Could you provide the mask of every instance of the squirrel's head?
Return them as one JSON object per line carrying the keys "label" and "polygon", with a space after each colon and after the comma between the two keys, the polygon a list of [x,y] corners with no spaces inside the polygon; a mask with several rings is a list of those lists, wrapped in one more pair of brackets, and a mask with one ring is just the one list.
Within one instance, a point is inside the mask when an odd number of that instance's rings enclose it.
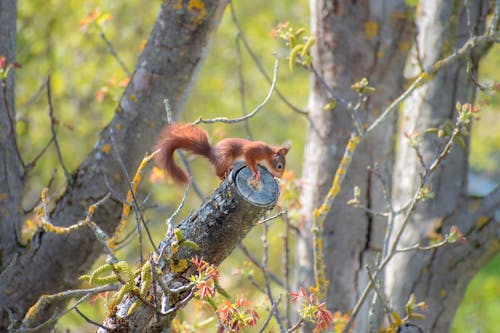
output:
{"label": "squirrel's head", "polygon": [[285,146],[279,147],[273,149],[273,158],[271,164],[271,173],[276,177],[281,178],[285,169],[286,165],[286,155],[292,146],[290,144],[286,144]]}

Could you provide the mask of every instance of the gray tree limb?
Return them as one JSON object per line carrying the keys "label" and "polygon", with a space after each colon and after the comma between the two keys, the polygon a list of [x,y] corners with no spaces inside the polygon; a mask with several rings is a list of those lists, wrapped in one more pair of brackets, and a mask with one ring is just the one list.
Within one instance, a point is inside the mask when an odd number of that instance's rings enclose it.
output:
{"label": "gray tree limb", "polygon": [[[5,81],[0,82],[1,86],[0,93],[0,269],[7,265],[18,246],[22,219],[22,210],[21,201],[23,185],[22,180],[23,169],[16,147],[14,89],[15,79],[14,70],[11,69]],[[17,0],[0,0],[0,57],[5,57],[6,66],[16,61],[16,34]]]}
{"label": "gray tree limb", "polygon": [[[362,123],[369,124],[379,115],[383,107],[398,96],[401,91],[403,79],[402,73],[411,40],[407,9],[404,1],[375,1],[361,2],[341,1],[335,2],[319,0],[311,2],[311,27],[317,41],[313,49],[314,67],[337,95],[356,104],[358,100],[356,92],[349,87],[355,82],[366,76],[370,85],[376,87],[376,92],[363,102],[358,115]],[[395,126],[397,117],[394,112],[358,148],[346,177],[343,188],[325,222],[324,242],[324,253],[335,254],[325,258],[327,278],[330,282],[327,300],[329,308],[346,313],[353,308],[358,295],[369,281],[364,266],[373,262],[377,248],[381,248],[384,232],[382,219],[371,215],[362,210],[345,204],[353,195],[354,185],[360,186],[363,204],[372,209],[382,211],[385,207],[382,185],[368,167],[378,164],[382,173],[387,177],[391,174],[394,155],[392,137],[396,130]],[[306,288],[314,283],[311,232],[313,210],[319,206],[329,189],[351,132],[355,130],[351,116],[347,110],[338,105],[332,112],[322,109],[332,99],[317,77],[313,77],[309,101],[309,118],[303,168],[302,212],[305,220],[297,246],[297,273],[299,286]],[[355,325],[360,332],[368,332],[367,316],[360,316]],[[310,327],[304,331],[311,331]]]}
{"label": "gray tree limb", "polygon": [[[492,223],[494,211],[500,206],[498,190],[483,199],[470,199],[467,194],[467,185],[469,142],[465,139],[465,148],[456,144],[432,179],[432,190],[436,197],[419,204],[401,240],[401,248],[418,243],[425,244],[429,242],[429,233],[447,233],[454,224],[468,237],[465,243],[459,243],[429,251],[411,251],[396,255],[387,268],[386,293],[391,296],[395,310],[401,311],[410,294],[415,292],[417,299],[426,301],[429,309],[425,314],[426,318],[421,324],[423,329],[430,332],[447,332],[469,282],[476,272],[498,252],[498,226]],[[397,207],[414,194],[422,168],[421,163],[402,132],[420,130],[423,140],[420,150],[424,162],[430,163],[441,148],[440,138],[423,134],[426,128],[439,127],[449,120],[453,122],[457,115],[456,103],[474,103],[476,88],[470,76],[476,77],[479,60],[486,48],[472,51],[469,65],[466,59],[461,59],[439,72],[433,80],[417,89],[405,103],[401,133],[398,137],[398,150],[395,169],[393,195]],[[421,63],[425,69],[445,54],[460,47],[469,38],[471,33],[478,35],[485,31],[486,18],[490,1],[469,1],[467,9],[462,2],[425,0],[420,2],[421,9],[417,17],[419,32],[417,39]],[[396,219],[395,229],[402,222]],[[468,65],[471,71],[467,73]]]}
{"label": "gray tree limb", "polygon": [[[182,245],[177,254],[172,258],[165,260],[164,256],[153,255],[153,260],[159,267],[163,273],[161,278],[166,286],[173,289],[188,285],[192,275],[197,275],[197,268],[190,260],[196,257],[202,258],[216,267],[227,257],[246,235],[264,216],[274,205],[278,199],[280,190],[278,183],[267,170],[259,166],[262,180],[262,187],[256,189],[250,186],[249,182],[253,176],[251,171],[243,164],[236,165],[229,175],[220,185],[207,201],[202,204],[199,209],[184,220],[176,227],[182,232],[183,238],[197,244],[199,249]],[[138,332],[146,331],[153,332],[168,328],[177,311],[185,305],[189,299],[192,287],[186,289],[179,293],[164,294],[161,288],[152,284],[149,292],[155,296],[149,298],[157,300],[156,308],[142,304],[131,316],[127,314],[130,306],[138,299],[130,295],[125,298],[108,317],[104,322],[105,327],[120,330]],[[170,262],[174,261],[188,260],[188,267],[180,273],[172,271]],[[167,234],[160,247],[160,254],[165,253],[176,239]]]}
{"label": "gray tree limb", "polygon": [[[136,169],[144,152],[150,149],[165,119],[163,99],[170,99],[174,112],[178,115],[188,95],[209,47],[211,39],[219,23],[227,1],[210,0],[202,2],[205,8],[189,8],[185,2],[173,3],[168,1],[163,3],[147,44],[137,63],[133,76],[120,101],[113,119],[102,132],[92,152],[74,173],[73,178],[66,191],[57,201],[55,209],[51,215],[52,221],[58,225],[70,225],[83,218],[87,207],[105,196],[108,192],[105,179],[116,189],[125,193],[127,189],[120,167],[112,153],[110,132],[113,128],[119,151],[129,172]],[[73,288],[78,285],[78,276],[87,271],[102,251],[102,247],[88,229],[64,236],[38,233],[27,249],[18,249],[12,261],[3,270],[0,275],[0,329],[4,332],[12,320],[20,320],[28,308],[35,303],[39,296]],[[108,201],[96,210],[94,221],[109,233],[112,233],[120,218],[121,205],[117,202]],[[54,306],[46,310],[49,317]]]}

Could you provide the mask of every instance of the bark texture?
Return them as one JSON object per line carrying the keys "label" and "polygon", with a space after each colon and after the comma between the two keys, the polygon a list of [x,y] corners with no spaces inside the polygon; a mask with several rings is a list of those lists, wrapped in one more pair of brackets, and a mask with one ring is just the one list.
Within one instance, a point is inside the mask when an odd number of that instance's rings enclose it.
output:
{"label": "bark texture", "polygon": [[[419,186],[421,167],[418,159],[403,131],[424,133],[426,128],[440,127],[446,120],[454,122],[456,116],[455,103],[473,103],[476,89],[470,77],[476,75],[479,60],[486,48],[478,47],[471,52],[470,75],[467,70],[466,59],[452,62],[414,92],[405,104],[396,146],[392,141],[396,131],[396,114],[391,115],[357,149],[342,189],[325,223],[324,252],[329,254],[325,260],[330,285],[327,299],[330,310],[349,313],[367,283],[366,263],[373,266],[375,255],[380,251],[387,221],[346,205],[355,184],[361,188],[360,204],[375,211],[386,211],[382,188],[378,180],[366,167],[376,167],[387,181],[387,187],[392,189],[393,205],[397,209],[410,200]],[[432,189],[436,198],[419,204],[401,240],[401,247],[429,244],[429,233],[448,233],[452,225],[457,225],[467,238],[467,242],[450,245],[431,251],[413,251],[396,255],[381,275],[385,280],[385,291],[391,307],[404,315],[404,306],[412,292],[420,300],[425,300],[429,307],[425,321],[417,323],[427,332],[447,332],[467,284],[475,273],[499,250],[498,227],[494,222],[494,212],[500,208],[500,192],[498,188],[484,198],[471,198],[467,196],[468,144],[466,139],[466,148],[456,145],[432,179]],[[400,90],[406,51],[413,42],[408,33],[409,25],[403,1],[311,1],[312,27],[318,41],[313,51],[315,68],[338,95],[352,101],[357,100],[350,84],[364,76],[378,89],[368,100],[361,114],[362,122],[370,124],[383,107],[391,103]],[[312,81],[310,100],[310,116],[304,162],[304,184],[302,198],[304,226],[297,246],[299,286],[306,287],[313,283],[311,237],[309,233],[313,209],[319,206],[329,188],[350,132],[354,131],[350,115],[339,107],[332,112],[322,109],[330,98],[315,76]],[[412,79],[423,71],[428,71],[435,62],[462,46],[469,37],[483,33],[490,2],[482,1],[422,0],[417,8],[417,40],[407,74]],[[369,317],[369,296],[355,319],[353,332],[369,332],[381,325],[380,306],[375,306],[375,314]],[[428,167],[445,145],[434,136],[426,135],[420,149]],[[401,215],[393,229],[398,230],[402,223]],[[395,150],[398,157],[393,166]]]}
{"label": "bark texture", "polygon": [[[190,7],[184,2],[165,2],[162,6],[147,44],[137,63],[133,76],[121,99],[111,122],[102,132],[99,140],[88,157],[74,173],[73,178],[66,191],[58,200],[51,217],[54,224],[68,226],[84,218],[87,207],[108,194],[105,179],[117,190],[124,192],[128,189],[113,150],[109,132],[113,130],[119,152],[129,173],[134,171],[147,150],[151,148],[158,133],[166,119],[163,100],[169,98],[176,114],[181,110],[206,54],[211,38],[219,23],[227,0],[202,1],[199,8]],[[20,320],[30,306],[34,304],[41,294],[50,294],[78,286],[78,276],[89,269],[103,249],[88,229],[65,236],[43,233],[38,233],[27,249],[16,249],[13,260],[3,268],[0,279],[0,331],[5,331],[12,319]],[[113,232],[120,218],[121,204],[110,200],[97,210],[93,220],[109,233]],[[51,315],[51,309],[47,309],[47,316]]]}
{"label": "bark texture", "polygon": [[[0,268],[4,267],[9,261],[17,247],[18,236],[20,235],[22,212],[21,199],[23,186],[22,181],[22,167],[16,151],[15,128],[15,120],[14,85],[15,81],[14,70],[11,69],[5,81],[1,82],[0,97]],[[5,57],[5,66],[15,62],[16,52],[16,34],[17,0],[0,0],[0,58]]]}
{"label": "bark texture", "polygon": [[[365,103],[360,114],[363,124],[368,124],[376,118],[384,107],[402,91],[402,73],[406,57],[409,50],[411,26],[404,1],[339,1],[311,0],[311,28],[317,39],[313,52],[315,68],[340,97],[356,103],[357,96],[350,86],[365,76],[377,90]],[[343,188],[325,222],[324,253],[332,254],[326,260],[327,278],[330,282],[328,297],[329,310],[347,312],[351,309],[367,281],[364,265],[373,262],[376,248],[380,249],[383,235],[383,223],[362,210],[347,206],[345,202],[353,196],[353,188],[356,184],[361,190],[362,204],[376,210],[385,207],[380,183],[367,168],[377,164],[386,177],[392,173],[393,149],[392,141],[395,130],[396,114],[392,114],[357,150],[345,180]],[[333,111],[326,111],[322,108],[332,99],[317,78],[313,76],[309,101],[310,116],[307,133],[303,171],[304,186],[301,200],[304,223],[297,246],[297,274],[299,286],[307,287],[314,283],[313,264],[310,231],[312,223],[313,210],[319,206],[331,185],[334,174],[343,154],[346,143],[354,128],[349,112],[338,105]],[[367,332],[366,315],[356,322],[356,332]]]}
{"label": "bark texture", "polygon": [[[407,247],[419,243],[425,244],[429,242],[429,235],[435,233],[448,233],[452,225],[457,225],[467,238],[467,242],[449,245],[434,251],[401,253],[397,255],[387,268],[386,292],[391,298],[396,310],[401,311],[410,294],[415,292],[417,299],[426,301],[429,309],[421,326],[427,332],[448,332],[456,310],[470,280],[480,268],[499,251],[498,226],[493,223],[493,214],[500,204],[500,194],[498,189],[485,200],[468,198],[467,186],[469,141],[464,148],[456,144],[444,162],[434,175],[431,186],[436,198],[419,204],[401,240],[401,247]],[[419,54],[413,53],[413,68],[420,62],[425,70],[443,56],[462,46],[471,33],[477,35],[484,32],[490,1],[469,1],[466,8],[463,1],[444,1],[422,0],[416,21],[419,33],[417,39]],[[455,103],[474,103],[476,87],[470,78],[476,76],[481,50],[475,50],[471,57],[471,74],[466,73],[467,64],[464,58],[439,72],[433,80],[417,89],[405,103],[401,129],[410,132],[416,129],[423,133],[426,128],[440,127],[447,121],[455,122],[457,114]],[[407,202],[417,189],[422,168],[415,153],[401,132],[398,137],[398,150],[395,167],[393,195],[397,207]],[[434,135],[423,135],[423,141],[420,151],[428,166],[443,148],[443,140]],[[402,219],[397,219],[395,229],[399,228]]]}
{"label": "bark texture", "polygon": [[[279,196],[280,189],[278,183],[267,170],[259,166],[263,186],[257,190],[249,186],[248,182],[253,176],[251,171],[243,164],[236,166],[207,201],[195,212],[183,221],[177,228],[181,231],[184,238],[197,244],[200,249],[194,249],[190,247],[181,247],[178,253],[166,260],[156,255],[153,260],[163,272],[162,279],[169,288],[178,288],[189,283],[191,275],[197,275],[197,268],[190,260],[195,257],[202,258],[217,267],[234,249],[237,245],[266,213],[273,208]],[[184,305],[183,298],[188,296],[189,290],[184,292],[180,295],[170,294],[165,295],[158,286],[153,283],[149,293],[156,295],[149,298],[157,301],[156,305],[158,310],[162,308],[160,304],[164,303],[162,311],[166,312],[171,309],[176,309],[165,316],[155,316],[155,309],[150,306],[141,305],[132,315],[127,315],[129,307],[137,300],[134,296],[128,296],[117,307],[115,312],[104,321],[105,327],[125,332],[152,332],[159,331],[175,317],[177,311]],[[188,268],[181,272],[172,272],[171,267],[172,260],[178,261],[189,260]],[[172,246],[172,242],[176,241],[175,237],[167,237],[160,246],[160,253],[167,253],[166,249]],[[100,328],[99,332],[107,332]]]}

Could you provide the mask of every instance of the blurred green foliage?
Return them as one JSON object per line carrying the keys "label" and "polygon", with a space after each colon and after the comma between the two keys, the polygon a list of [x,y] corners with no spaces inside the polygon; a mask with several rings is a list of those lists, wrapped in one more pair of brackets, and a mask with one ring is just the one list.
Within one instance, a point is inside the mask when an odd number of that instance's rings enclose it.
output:
{"label": "blurred green foliage", "polygon": [[[58,121],[57,131],[65,163],[70,171],[76,168],[92,148],[101,130],[112,117],[122,90],[120,83],[127,76],[101,38],[97,26],[91,24],[85,33],[79,23],[96,8],[111,15],[112,19],[103,23],[102,29],[130,71],[132,71],[161,5],[159,1],[125,2],[106,0],[97,1],[53,0],[49,1],[19,1],[17,60],[24,66],[16,72],[16,100],[19,141],[26,160],[34,158],[50,139],[47,97],[44,87],[47,75],[51,75],[54,110]],[[228,8],[204,66],[191,96],[186,105],[182,120],[191,121],[201,116],[205,118],[216,116],[236,117],[250,111],[262,101],[268,92],[269,86],[241,44],[241,66],[245,93],[244,110],[240,98],[239,65],[236,45],[238,34]],[[280,22],[290,21],[294,27],[308,26],[308,0],[272,2],[263,0],[245,1],[239,0],[234,2],[238,18],[248,40],[270,76],[274,61],[273,52],[280,52],[278,43],[270,37],[271,30]],[[289,155],[287,168],[300,176],[306,123],[304,117],[295,113],[275,95],[272,100],[248,125],[254,138],[278,144],[290,139],[293,147]],[[464,304],[458,312],[453,331],[458,333],[475,331],[490,332],[487,321],[494,325],[500,306],[499,258],[478,275],[469,288]],[[500,154],[500,96],[489,97],[491,104],[483,107],[482,120],[475,124],[472,132],[471,165],[474,170],[498,178]],[[254,289],[245,275],[252,274],[257,282],[262,282],[262,275],[246,259],[239,249],[219,268],[223,273],[220,283],[236,297],[244,293],[257,307],[264,318],[268,307],[262,294]],[[55,174],[54,197],[64,190],[64,177],[52,146],[37,165],[30,177],[24,200],[24,207],[30,207],[36,202],[41,190]],[[153,201],[162,207],[146,212],[146,220],[151,221],[155,242],[159,241],[165,230],[163,220],[173,211],[183,189],[162,183],[149,185],[154,194]],[[300,69],[291,74],[283,60],[277,86],[296,107],[305,108],[309,89],[308,74]],[[280,273],[285,229],[281,219],[270,222],[269,239],[269,269]],[[249,136],[244,124],[231,125],[217,124],[205,126],[214,141],[227,136]],[[481,65],[481,79],[491,83],[496,80],[500,61],[498,46]],[[196,179],[207,194],[217,183],[216,177],[204,177],[210,167],[206,161],[199,159],[192,162]],[[87,332],[95,328],[73,312],[60,321],[58,329],[71,328],[71,332]],[[259,226],[244,241],[260,260],[262,256],[261,236],[263,228]],[[97,321],[104,315],[106,308],[102,299],[97,299],[97,304],[80,306],[80,310]],[[131,244],[120,251],[119,256],[133,262],[137,260],[138,239],[133,239]],[[200,200],[191,192],[189,203],[180,215],[184,216],[199,205]],[[214,321],[193,331],[213,331]],[[194,302],[185,313],[204,309]],[[180,319],[197,320],[194,316],[181,314]],[[483,100],[487,97],[480,94],[478,100]],[[284,294],[281,304],[288,301]]]}
{"label": "blurred green foliage", "polygon": [[498,315],[500,311],[500,256],[498,256],[482,269],[479,274],[475,276],[469,285],[463,301],[460,307],[457,311],[451,332],[456,333],[476,332],[487,333],[494,333],[498,332]]}
{"label": "blurred green foliage", "polygon": [[[500,93],[485,93],[479,90],[476,100],[476,104],[481,104],[481,120],[474,123],[471,135],[471,152],[469,160],[472,168],[475,172],[481,173],[493,180],[500,183]],[[479,69],[480,83],[490,85],[496,83],[500,83],[500,77],[499,73],[500,65],[500,45],[496,44],[481,62]]]}
{"label": "blurred green foliage", "polygon": [[[80,23],[89,13],[98,8],[103,12],[109,13],[115,18],[103,24],[106,34],[131,71],[139,54],[141,43],[147,38],[159,4],[152,1],[142,2],[134,6],[111,1],[88,1],[84,2],[55,0],[50,2],[42,1],[18,1],[18,22],[17,59],[24,67],[16,71],[16,90],[17,124],[22,150],[27,161],[31,161],[50,139],[50,125],[46,90],[44,86],[47,76],[51,75],[54,110],[58,123],[57,132],[64,160],[69,170],[73,170],[81,163],[96,141],[100,131],[110,120],[121,92],[117,89],[114,94],[109,94],[101,103],[96,100],[97,92],[113,78],[118,81],[124,79],[126,75],[112,56],[99,36],[97,26],[90,25],[87,34],[82,31]],[[25,205],[30,206],[36,201],[41,188],[47,184],[58,164],[55,152],[52,146],[46,155],[40,160],[31,176],[25,197]],[[54,188],[62,190],[64,185],[64,174],[58,169]]]}

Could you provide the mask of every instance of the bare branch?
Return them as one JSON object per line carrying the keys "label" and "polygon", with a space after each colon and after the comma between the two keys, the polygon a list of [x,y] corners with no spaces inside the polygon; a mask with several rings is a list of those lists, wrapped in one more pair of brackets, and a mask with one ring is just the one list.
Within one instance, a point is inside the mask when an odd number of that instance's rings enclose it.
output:
{"label": "bare branch", "polygon": [[168,240],[173,236],[174,232],[174,223],[173,221],[177,216],[180,212],[184,205],[190,190],[191,186],[191,181],[187,186],[184,193],[183,197],[180,203],[177,208],[167,220],[167,232],[164,238]]}
{"label": "bare branch", "polygon": [[[195,192],[199,198],[203,201],[206,197],[195,180],[188,160],[185,155],[181,150],[176,150],[177,154],[179,155],[187,173],[189,175],[190,181],[191,184]],[[167,115],[167,124],[171,124],[175,123],[173,116],[171,107],[170,102],[168,99],[164,99],[165,110]]]}
{"label": "bare branch", "polygon": [[72,181],[71,175],[68,171],[64,163],[61,150],[57,138],[56,131],[55,127],[57,123],[57,121],[54,115],[54,110],[52,101],[51,86],[51,77],[49,74],[46,81],[47,89],[47,97],[49,109],[49,113],[51,130],[52,136],[56,150],[59,162],[64,172],[64,173],[69,185]]}
{"label": "bare branch", "polygon": [[[235,42],[236,46],[237,62],[237,68],[239,88],[240,102],[243,115],[247,114],[245,98],[245,87],[242,66],[241,48],[240,45],[241,35],[242,34],[238,33]],[[248,138],[251,139],[253,138],[250,128],[249,123],[247,118],[244,122],[244,126],[247,133]],[[231,8],[233,12],[232,2]]]}
{"label": "bare branch", "polygon": [[24,178],[36,165],[36,164],[38,161],[44,154],[50,146],[51,143],[55,142],[55,139],[53,135],[51,138],[40,152],[36,155],[32,161],[27,164],[24,173]]}
{"label": "bare branch", "polygon": [[105,34],[103,28],[100,24],[96,23],[99,30],[99,35],[100,37],[105,43],[113,57],[114,57],[122,69],[127,75],[129,77],[133,76],[132,75],[131,71],[128,69],[124,62],[116,51],[114,47],[110,41]]}
{"label": "bare branch", "polygon": [[[74,309],[80,304],[85,301],[91,296],[97,294],[108,291],[113,291],[118,289],[118,285],[114,284],[115,285],[108,285],[87,289],[68,290],[52,295],[42,295],[35,305],[33,305],[24,318],[20,327],[14,332],[19,333],[27,333],[36,332],[50,326],[56,322],[62,317]],[[51,304],[54,304],[74,297],[80,297],[73,306],[59,313],[55,313],[50,319],[35,327],[30,327],[36,318],[37,314]]]}
{"label": "bare branch", "polygon": [[277,81],[277,77],[279,66],[279,59],[275,55],[275,61],[273,73],[273,79],[268,93],[266,97],[262,103],[256,107],[253,111],[246,115],[242,117],[236,118],[219,117],[205,120],[200,117],[199,119],[194,122],[194,124],[205,123],[213,123],[220,122],[229,124],[241,122],[246,120],[252,117],[264,107],[268,103],[271,98],[276,86]]}
{"label": "bare branch", "polygon": [[264,332],[268,325],[273,315],[277,310],[277,308],[281,300],[282,295],[280,294],[276,300],[272,301],[272,305],[271,309],[268,314],[268,315],[261,328],[259,331],[259,333],[264,333]]}
{"label": "bare branch", "polygon": [[437,72],[469,54],[474,47],[497,40],[500,36],[499,32],[485,34],[468,39],[465,44],[452,54],[438,61],[429,69],[425,72],[420,74],[407,89],[386,108],[381,114],[368,128],[363,134],[363,137],[375,129],[388,115],[388,114],[396,110],[399,105],[407,98],[408,98],[413,91],[427,81],[429,77],[433,77]]}
{"label": "bare branch", "polygon": [[87,316],[84,314],[79,310],[77,305],[76,305],[72,307],[78,315],[84,319],[87,323],[94,325],[108,331],[110,331],[112,330],[104,326],[99,323],[92,320]]}
{"label": "bare branch", "polygon": [[152,238],[149,228],[146,223],[143,215],[136,198],[136,192],[139,180],[138,176],[142,171],[143,166],[152,159],[155,153],[145,157],[143,161],[137,170],[136,175],[133,180],[130,178],[127,170],[118,150],[118,146],[116,140],[114,136],[114,132],[112,128],[110,128],[110,135],[113,146],[115,153],[116,158],[120,164],[121,168],[126,180],[129,190],[128,194],[130,194],[132,200],[128,205],[133,207],[136,219],[136,223],[137,231],[139,238],[139,254],[140,262],[143,263],[142,240],[142,226],[145,229],[150,243],[155,250],[157,248]]}
{"label": "bare branch", "polygon": [[[262,266],[262,265],[257,259],[248,249],[242,242],[238,246],[239,248],[245,255],[255,266],[261,270],[265,269]],[[270,278],[276,283],[280,286],[283,286],[283,283],[280,278],[273,273],[272,272],[268,272]]]}
{"label": "bare branch", "polygon": [[[264,277],[264,282],[266,289],[266,293],[269,300],[272,305],[274,301],[271,288],[270,283],[268,263],[268,252],[269,254],[268,247],[269,249],[267,236],[268,232],[268,228],[267,223],[263,223],[263,249],[262,270]],[[284,328],[279,310],[275,309],[273,312],[274,317],[275,317],[281,332],[284,332]]]}
{"label": "bare branch", "polygon": [[[252,49],[245,35],[237,18],[233,2],[230,0],[229,5],[231,12],[231,17],[237,29],[238,34],[242,41],[245,48],[259,70],[266,80],[271,84],[273,80],[271,78],[266,72],[264,67],[255,53]],[[289,107],[295,112],[307,116],[308,112],[301,109],[295,106],[282,94],[278,88],[276,88],[276,93],[281,100]]]}
{"label": "bare branch", "polygon": [[10,129],[10,131],[12,138],[16,154],[23,169],[23,172],[26,168],[26,166],[21,154],[18,144],[17,139],[17,134],[15,125],[15,121],[12,113],[8,99],[7,83],[7,79],[3,77],[2,82],[2,88],[3,100],[5,108],[8,118]]}

